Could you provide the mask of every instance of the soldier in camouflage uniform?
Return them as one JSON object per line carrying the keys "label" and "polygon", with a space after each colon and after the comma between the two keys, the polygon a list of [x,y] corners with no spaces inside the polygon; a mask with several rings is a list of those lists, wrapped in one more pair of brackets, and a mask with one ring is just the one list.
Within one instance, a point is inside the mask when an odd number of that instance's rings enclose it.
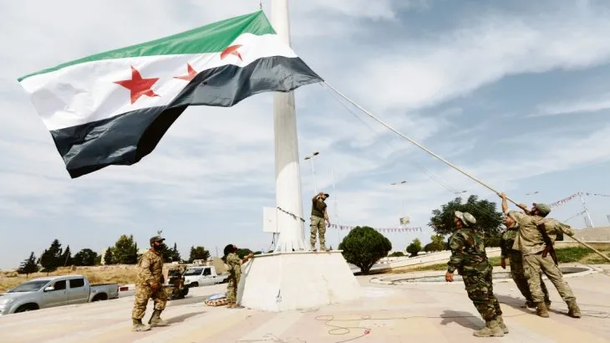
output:
{"label": "soldier in camouflage uniform", "polygon": [[445,276],[447,282],[453,282],[453,274],[456,269],[463,279],[468,296],[486,323],[486,327],[473,333],[476,337],[500,337],[509,332],[502,318],[502,311],[498,301],[493,293],[492,268],[486,255],[483,235],[471,228],[477,221],[470,213],[455,211],[454,223],[458,230],[450,237],[449,244],[452,254],[448,264],[448,269]]}
{"label": "soldier in camouflage uniform", "polygon": [[237,247],[231,243],[224,248],[224,260],[228,267],[229,276],[228,280],[227,293],[227,301],[228,303],[227,308],[235,308],[240,306],[237,303],[237,299],[238,287],[240,282],[241,274],[241,266],[254,256],[252,253],[251,253],[242,260],[237,254]]}
{"label": "soldier in camouflage uniform", "polygon": [[[165,308],[167,300],[167,296],[163,288],[164,279],[163,274],[163,259],[160,251],[164,238],[157,236],[150,238],[151,249],[144,253],[138,263],[138,273],[136,282],[136,286],[134,306],[132,313],[133,327],[132,331],[147,331],[154,326],[164,326],[168,324],[159,317]],[[154,311],[148,323],[149,327],[142,324],[142,319],[145,315],[147,304],[151,297],[154,302]]]}
{"label": "soldier in camouflage uniform", "polygon": [[325,201],[330,195],[321,191],[312,198],[312,208],[310,220],[311,221],[310,228],[310,243],[311,251],[315,251],[316,239],[316,235],[319,235],[320,251],[327,251],[325,237],[326,227],[331,225],[327,211],[327,205]]}
{"label": "soldier in camouflage uniform", "polygon": [[[501,251],[501,266],[504,270],[506,267],[506,258],[509,258],[511,276],[521,293],[526,299],[526,304],[522,307],[536,308],[536,304],[533,301],[527,278],[524,271],[523,257],[520,251],[513,249],[515,238],[518,232],[518,226],[514,220],[509,216],[506,216],[504,220],[507,229],[503,234],[500,241]],[[540,274],[540,283],[546,305],[550,308],[551,300],[550,302],[548,291],[542,279],[542,274]]]}
{"label": "soldier in camouflage uniform", "polygon": [[561,271],[554,261],[551,255],[544,253],[550,248],[545,245],[543,233],[547,235],[551,242],[551,248],[557,234],[561,232],[571,236],[575,233],[569,226],[551,218],[546,218],[551,211],[548,205],[540,203],[534,203],[530,211],[524,204],[518,205],[525,213],[514,211],[509,212],[506,195],[502,193],[502,209],[504,213],[514,219],[519,225],[519,230],[515,240],[513,248],[522,251],[525,271],[533,300],[536,304],[536,311],[538,315],[545,318],[549,318],[548,309],[544,302],[544,295],[541,289],[540,278],[535,277],[542,271],[553,284],[568,306],[568,315],[575,318],[580,318],[581,314],[574,295],[570,287],[564,280]]}

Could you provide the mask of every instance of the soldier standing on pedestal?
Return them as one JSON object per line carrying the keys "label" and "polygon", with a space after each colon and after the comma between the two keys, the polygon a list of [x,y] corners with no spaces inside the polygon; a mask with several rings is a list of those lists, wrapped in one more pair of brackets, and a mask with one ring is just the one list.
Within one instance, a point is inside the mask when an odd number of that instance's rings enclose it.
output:
{"label": "soldier standing on pedestal", "polygon": [[326,193],[321,192],[312,197],[312,209],[310,221],[311,232],[310,239],[311,250],[315,252],[316,238],[316,233],[319,237],[320,243],[320,251],[327,251],[325,239],[326,226],[330,227],[331,224],[329,218],[327,211],[327,205],[325,201],[330,195]]}

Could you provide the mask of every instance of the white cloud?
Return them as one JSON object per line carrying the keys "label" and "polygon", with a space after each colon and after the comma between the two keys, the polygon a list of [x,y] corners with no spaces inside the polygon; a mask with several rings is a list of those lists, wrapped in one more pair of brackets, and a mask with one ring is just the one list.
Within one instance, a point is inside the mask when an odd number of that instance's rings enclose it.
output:
{"label": "white cloud", "polygon": [[610,62],[610,42],[598,32],[610,32],[610,14],[607,8],[590,9],[586,7],[574,8],[566,5],[549,13],[512,16],[504,14],[486,13],[484,17],[474,12],[470,18],[464,19],[462,28],[454,31],[440,33],[435,39],[428,36],[423,39],[398,42],[381,54],[370,55],[370,63],[362,70],[352,72],[359,77],[344,85],[354,89],[360,96],[376,99],[376,108],[410,107],[415,108],[433,105],[448,99],[465,95],[480,87],[498,80],[505,76],[523,73],[539,73],[557,69],[577,69]]}
{"label": "white cloud", "polygon": [[600,111],[610,109],[610,94],[605,94],[605,95],[594,97],[589,97],[568,101],[561,101],[559,102],[541,105],[538,108],[538,112],[532,116],[548,116],[579,113],[591,113]]}

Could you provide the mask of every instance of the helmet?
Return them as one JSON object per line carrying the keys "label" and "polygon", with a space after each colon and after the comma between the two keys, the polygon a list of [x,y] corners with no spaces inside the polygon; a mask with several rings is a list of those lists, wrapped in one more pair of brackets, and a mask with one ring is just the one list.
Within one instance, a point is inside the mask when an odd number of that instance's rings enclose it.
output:
{"label": "helmet", "polygon": [[150,242],[151,246],[154,242],[162,242],[166,239],[159,236],[154,236],[150,238]]}
{"label": "helmet", "polygon": [[468,227],[473,225],[476,224],[476,218],[469,213],[467,212],[454,211],[455,218],[456,217],[461,220],[464,225]]}
{"label": "helmet", "polygon": [[551,208],[547,204],[541,203],[533,203],[533,205],[540,213],[543,217],[545,217],[551,212]]}

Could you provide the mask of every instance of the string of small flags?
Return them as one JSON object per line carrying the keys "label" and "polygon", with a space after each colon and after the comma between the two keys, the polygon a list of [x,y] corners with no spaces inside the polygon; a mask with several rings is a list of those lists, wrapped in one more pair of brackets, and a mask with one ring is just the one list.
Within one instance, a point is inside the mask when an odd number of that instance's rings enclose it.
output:
{"label": "string of small flags", "polygon": [[[403,227],[399,228],[378,228],[374,229],[377,231],[384,232],[422,232],[422,228],[420,227]],[[344,230],[348,230],[348,231],[353,229],[357,226],[352,226],[335,224],[331,224],[331,228],[335,229]]]}
{"label": "string of small flags", "polygon": [[572,200],[578,196],[582,195],[593,196],[610,197],[610,195],[601,194],[595,193],[582,192],[578,192],[565,198],[552,203],[548,206],[553,207],[558,207]]}
{"label": "string of small flags", "polygon": [[579,196],[579,193],[576,193],[565,198],[557,201],[550,204],[549,205],[551,208],[556,207],[558,207],[572,200],[576,197]]}

